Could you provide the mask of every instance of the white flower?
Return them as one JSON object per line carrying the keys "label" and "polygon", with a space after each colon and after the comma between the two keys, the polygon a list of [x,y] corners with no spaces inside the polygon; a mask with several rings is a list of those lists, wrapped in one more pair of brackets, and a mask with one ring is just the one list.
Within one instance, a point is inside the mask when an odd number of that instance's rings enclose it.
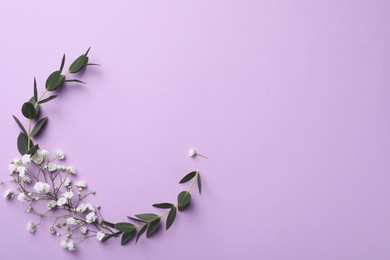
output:
{"label": "white flower", "polygon": [[47,194],[51,189],[50,185],[46,183],[41,182],[37,182],[34,186],[34,190],[38,193],[45,193]]}
{"label": "white flower", "polygon": [[189,156],[192,157],[196,156],[197,154],[196,150],[192,148],[191,148],[188,153]]}
{"label": "white flower", "polygon": [[9,173],[11,173],[11,174],[15,172],[17,168],[17,164],[13,163],[12,162],[9,166]]}
{"label": "white flower", "polygon": [[31,221],[27,223],[27,230],[32,233],[34,233],[37,229],[36,223],[35,225],[32,221]]}
{"label": "white flower", "polygon": [[56,207],[57,203],[55,200],[51,200],[51,201],[47,203],[47,207],[48,209],[52,209]]}
{"label": "white flower", "polygon": [[71,191],[67,191],[69,192],[65,192],[63,195],[63,197],[67,199],[71,199],[74,195],[75,194]]}
{"label": "white flower", "polygon": [[51,172],[58,170],[57,169],[57,165],[54,163],[50,162],[47,166],[48,171]]}
{"label": "white flower", "polygon": [[46,150],[42,149],[38,151],[38,154],[43,157],[46,158],[49,154],[50,153]]}
{"label": "white flower", "polygon": [[57,206],[62,206],[67,203],[67,199],[63,197],[62,197],[58,199],[56,203]]}
{"label": "white flower", "polygon": [[14,164],[21,164],[21,159],[19,158],[15,158],[13,161]]}
{"label": "white flower", "polygon": [[83,226],[79,228],[80,233],[82,234],[86,234],[88,230],[85,226]]}
{"label": "white flower", "polygon": [[86,188],[87,186],[86,182],[84,181],[77,181],[75,184],[76,186],[82,189],[82,188]]}
{"label": "white flower", "polygon": [[88,203],[87,202],[86,206],[89,211],[94,212],[95,210],[95,208],[92,204]]}
{"label": "white flower", "polygon": [[67,240],[63,239],[62,239],[60,243],[60,246],[65,249],[67,248],[68,244]]}
{"label": "white flower", "polygon": [[22,202],[25,201],[26,196],[25,193],[19,193],[18,198],[18,200]]}
{"label": "white flower", "polygon": [[66,170],[66,166],[64,165],[57,165],[57,170],[61,171],[65,171]]}
{"label": "white flower", "polygon": [[106,234],[104,232],[100,231],[98,233],[97,231],[96,237],[98,241],[102,241]]}
{"label": "white flower", "polygon": [[65,153],[61,150],[58,149],[55,154],[56,154],[57,159],[59,160],[63,160],[65,157]]}
{"label": "white flower", "polygon": [[76,174],[76,172],[74,168],[70,166],[71,167],[67,167],[66,170],[67,172],[72,174]]}
{"label": "white flower", "polygon": [[63,181],[63,185],[66,187],[68,187],[70,185],[71,181],[69,178],[65,178]]}
{"label": "white flower", "polygon": [[68,225],[77,225],[77,220],[75,218],[71,217],[68,217],[66,221]]}
{"label": "white flower", "polygon": [[87,214],[86,218],[86,222],[88,223],[92,223],[96,221],[97,217],[95,213],[93,212],[89,212],[91,213]]}
{"label": "white flower", "polygon": [[76,244],[71,240],[69,240],[67,244],[67,249],[70,251],[75,251],[76,249]]}
{"label": "white flower", "polygon": [[86,208],[87,210],[87,205],[83,203],[81,204],[76,208],[76,212],[81,213],[85,212]]}
{"label": "white flower", "polygon": [[31,178],[28,176],[24,176],[23,178],[22,176],[22,181],[25,183],[31,183]]}
{"label": "white flower", "polygon": [[19,171],[19,175],[22,179],[25,175],[26,169],[24,166],[18,166],[16,170],[17,170],[18,173]]}
{"label": "white flower", "polygon": [[3,195],[3,198],[8,199],[9,199],[13,198],[14,194],[12,190],[11,189],[7,189],[7,191],[6,189]]}
{"label": "white flower", "polygon": [[26,154],[22,156],[22,164],[27,164],[31,162],[31,155],[27,154]]}

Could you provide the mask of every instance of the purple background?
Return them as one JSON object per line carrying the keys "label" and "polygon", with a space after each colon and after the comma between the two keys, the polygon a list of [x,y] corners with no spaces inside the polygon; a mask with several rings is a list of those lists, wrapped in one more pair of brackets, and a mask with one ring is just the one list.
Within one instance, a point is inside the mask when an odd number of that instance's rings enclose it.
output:
{"label": "purple background", "polygon": [[[152,211],[151,203],[175,199],[178,192],[188,186],[180,187],[176,182],[187,172],[197,168],[203,172],[204,192],[201,197],[195,192],[192,210],[179,215],[172,229],[134,246],[121,247],[118,240],[103,245],[92,240],[84,244],[75,255],[59,248],[59,241],[42,228],[34,235],[28,234],[25,226],[30,217],[18,201],[0,203],[1,259],[72,259],[300,259],[368,259],[390,259],[390,122],[389,117],[390,85],[390,2],[369,0],[279,1],[121,1],[101,3],[97,1],[36,1],[1,1],[0,6],[0,73],[1,167],[6,178],[8,162],[18,153],[15,144],[18,130],[10,114],[20,115],[20,105],[32,96],[33,76],[37,77],[41,90],[48,74],[58,68],[63,52],[72,60],[92,45],[91,60],[104,66],[91,68],[81,77],[88,85],[68,85],[58,99],[44,106],[44,112],[51,120],[41,144],[49,150],[62,149],[69,155],[67,162],[78,168],[79,176],[97,190],[96,201],[103,206],[104,216],[113,221],[124,221],[127,215]],[[190,146],[207,156],[209,160],[187,158]]]}

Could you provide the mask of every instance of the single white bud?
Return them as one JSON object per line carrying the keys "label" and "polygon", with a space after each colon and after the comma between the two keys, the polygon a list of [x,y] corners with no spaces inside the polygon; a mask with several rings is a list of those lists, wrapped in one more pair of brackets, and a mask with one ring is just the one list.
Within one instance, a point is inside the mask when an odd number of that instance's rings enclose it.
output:
{"label": "single white bud", "polygon": [[96,191],[92,190],[94,191],[90,192],[94,195],[96,194]]}

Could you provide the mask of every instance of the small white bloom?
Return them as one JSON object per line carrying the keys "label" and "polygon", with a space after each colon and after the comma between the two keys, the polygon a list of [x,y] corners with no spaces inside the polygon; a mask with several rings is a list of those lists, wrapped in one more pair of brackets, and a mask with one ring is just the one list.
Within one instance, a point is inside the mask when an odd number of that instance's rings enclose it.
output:
{"label": "small white bloom", "polygon": [[63,160],[65,157],[65,153],[61,150],[58,149],[55,154],[56,154],[57,159],[59,160]]}
{"label": "small white bloom", "polygon": [[67,167],[66,170],[67,172],[72,174],[76,174],[76,170],[71,166],[69,167]]}
{"label": "small white bloom", "polygon": [[85,212],[86,208],[87,210],[87,205],[83,203],[81,204],[77,207],[76,212],[81,213]]}
{"label": "small white bloom", "polygon": [[74,195],[75,194],[71,191],[67,191],[69,192],[65,192],[63,195],[63,197],[67,199],[71,199]]}
{"label": "small white bloom", "polygon": [[106,234],[104,232],[100,231],[98,233],[97,231],[96,237],[98,241],[102,241]]}
{"label": "small white bloom", "polygon": [[95,210],[95,208],[92,204],[88,203],[87,202],[86,206],[89,211],[94,212]]}
{"label": "small white bloom", "polygon": [[16,170],[17,170],[18,173],[19,171],[19,175],[22,179],[25,175],[26,169],[24,166],[18,166]]}
{"label": "small white bloom", "polygon": [[21,161],[22,159],[22,164],[27,164],[31,162],[31,155],[27,154],[25,154],[24,156],[23,154]]}
{"label": "small white bloom", "polygon": [[11,174],[15,172],[17,168],[17,164],[13,163],[12,162],[9,166],[9,173],[11,173]]}
{"label": "small white bloom", "polygon": [[25,201],[26,196],[25,193],[19,193],[18,198],[18,200],[22,202]]}
{"label": "small white bloom", "polygon": [[75,251],[76,249],[76,244],[71,240],[69,240],[67,244],[67,247],[69,251]]}
{"label": "small white bloom", "polygon": [[45,193],[47,194],[51,189],[50,185],[46,183],[41,182],[37,182],[34,186],[34,190],[38,193]]}
{"label": "small white bloom", "polygon": [[75,184],[76,186],[82,189],[82,188],[86,188],[87,187],[87,183],[84,181],[77,181]]}
{"label": "small white bloom", "polygon": [[60,243],[60,246],[65,249],[67,248],[68,244],[67,240],[63,239],[62,239]]}
{"label": "small white bloom", "polygon": [[57,170],[61,171],[65,171],[66,170],[66,166],[64,165],[57,165]]}
{"label": "small white bloom", "polygon": [[55,163],[51,162],[47,165],[47,168],[50,173],[51,172],[58,170],[57,169],[57,165]]}
{"label": "small white bloom", "polygon": [[192,157],[196,156],[197,154],[196,150],[192,148],[191,148],[188,153],[189,156]]}
{"label": "small white bloom", "polygon": [[31,213],[33,209],[31,206],[29,206],[26,211],[28,212],[26,213]]}
{"label": "small white bloom", "polygon": [[32,233],[34,233],[37,229],[36,223],[35,225],[32,221],[31,221],[27,223],[27,230]]}
{"label": "small white bloom", "polygon": [[96,221],[97,217],[95,213],[93,212],[89,212],[91,213],[87,214],[86,218],[86,222],[88,223],[92,223]]}
{"label": "small white bloom", "polygon": [[77,225],[77,220],[75,218],[71,217],[68,217],[66,221],[68,225]]}
{"label": "small white bloom", "polygon": [[65,178],[63,181],[63,185],[66,187],[68,187],[70,185],[71,181],[69,178]]}
{"label": "small white bloom", "polygon": [[52,209],[56,207],[57,203],[55,200],[51,200],[51,201],[47,203],[47,207],[48,209]]}
{"label": "small white bloom", "polygon": [[8,199],[9,199],[13,198],[14,194],[12,190],[11,189],[7,189],[7,191],[6,189],[3,195],[3,198]]}
{"label": "small white bloom", "polygon": [[67,203],[67,199],[63,197],[62,197],[58,199],[56,204],[58,205],[56,206],[62,206]]}
{"label": "small white bloom", "polygon": [[19,158],[15,158],[13,161],[14,164],[21,164],[21,159]]}
{"label": "small white bloom", "polygon": [[38,153],[39,155],[43,157],[47,157],[49,154],[50,153],[46,150],[42,149],[40,149]]}
{"label": "small white bloom", "polygon": [[88,229],[84,226],[83,226],[79,228],[80,233],[84,235],[85,234],[87,233]]}
{"label": "small white bloom", "polygon": [[27,183],[31,183],[31,178],[30,177],[26,175],[27,176],[22,177],[22,182]]}

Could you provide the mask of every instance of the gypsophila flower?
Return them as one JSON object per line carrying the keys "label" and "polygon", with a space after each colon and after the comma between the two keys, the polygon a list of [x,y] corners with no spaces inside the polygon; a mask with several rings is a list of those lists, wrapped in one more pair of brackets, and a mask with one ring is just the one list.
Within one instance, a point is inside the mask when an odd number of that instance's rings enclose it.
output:
{"label": "gypsophila flower", "polygon": [[31,213],[33,209],[31,206],[29,206],[26,211],[27,213]]}
{"label": "gypsophila flower", "polygon": [[54,200],[52,200],[47,203],[47,207],[49,210],[55,208],[57,204],[58,203]]}
{"label": "gypsophila flower", "polygon": [[196,150],[192,148],[191,148],[188,153],[189,156],[192,157],[196,156],[197,154]]}
{"label": "gypsophila flower", "polygon": [[27,154],[26,154],[24,155],[23,155],[21,160],[22,162],[22,164],[27,164],[31,162],[31,155]]}
{"label": "gypsophila flower", "polygon": [[68,217],[66,221],[68,225],[77,225],[77,220],[75,218],[71,217]]}
{"label": "gypsophila flower", "polygon": [[67,172],[72,174],[76,174],[76,171],[73,167],[69,166],[71,167],[67,167],[66,170]]}
{"label": "gypsophila flower", "polygon": [[86,218],[86,222],[88,223],[92,223],[96,221],[97,217],[95,213],[93,212],[89,212],[91,213],[87,214]]}
{"label": "gypsophila flower", "polygon": [[63,160],[65,158],[65,154],[62,150],[58,150],[54,153],[56,154],[56,158],[59,160]]}
{"label": "gypsophila flower", "polygon": [[87,187],[87,185],[85,181],[77,181],[75,184],[78,188],[82,189]]}
{"label": "gypsophila flower", "polygon": [[98,241],[102,241],[106,234],[104,232],[100,231],[98,233],[97,231],[96,237]]}
{"label": "gypsophila flower", "polygon": [[84,235],[87,233],[88,229],[84,226],[83,226],[79,228],[79,232]]}
{"label": "gypsophila flower", "polygon": [[22,177],[22,182],[30,184],[28,183],[31,183],[31,178],[30,177],[26,175],[27,176]]}
{"label": "gypsophila flower", "polygon": [[66,177],[63,181],[63,185],[66,187],[67,187],[71,184],[71,180],[70,179]]}
{"label": "gypsophila flower", "polygon": [[9,166],[9,173],[11,173],[11,174],[15,172],[17,168],[17,164],[13,163],[12,162]]}
{"label": "gypsophila flower", "polygon": [[60,246],[65,249],[67,248],[68,244],[67,240],[63,239],[62,239],[60,243]]}
{"label": "gypsophila flower", "polygon": [[63,195],[63,197],[67,199],[71,199],[74,195],[75,194],[71,191],[67,191],[69,192],[65,192]]}
{"label": "gypsophila flower", "polygon": [[46,183],[41,182],[37,182],[34,186],[34,190],[38,193],[45,193],[47,194],[51,189],[50,185]]}
{"label": "gypsophila flower", "polygon": [[32,233],[34,233],[37,229],[36,223],[35,225],[32,221],[31,221],[27,223],[27,230]]}
{"label": "gypsophila flower", "polygon": [[69,240],[67,244],[67,249],[70,251],[75,251],[76,249],[76,244],[73,242],[75,241]]}
{"label": "gypsophila flower", "polygon": [[26,172],[26,168],[23,166],[18,166],[16,170],[17,170],[18,173],[19,171],[19,175],[22,179],[24,177]]}
{"label": "gypsophila flower", "polygon": [[55,163],[51,162],[47,165],[47,168],[50,173],[51,172],[58,170],[57,169],[57,165]]}
{"label": "gypsophila flower", "polygon": [[8,199],[9,199],[13,198],[14,194],[12,190],[11,189],[7,189],[7,191],[6,189],[3,195],[3,198]]}
{"label": "gypsophila flower", "polygon": [[25,193],[19,193],[18,196],[18,200],[22,202],[25,201],[26,196]]}
{"label": "gypsophila flower", "polygon": [[65,171],[66,170],[66,166],[64,165],[57,165],[57,170],[61,171]]}
{"label": "gypsophila flower", "polygon": [[67,203],[67,199],[63,197],[62,197],[58,199],[56,203],[57,206],[62,206]]}

